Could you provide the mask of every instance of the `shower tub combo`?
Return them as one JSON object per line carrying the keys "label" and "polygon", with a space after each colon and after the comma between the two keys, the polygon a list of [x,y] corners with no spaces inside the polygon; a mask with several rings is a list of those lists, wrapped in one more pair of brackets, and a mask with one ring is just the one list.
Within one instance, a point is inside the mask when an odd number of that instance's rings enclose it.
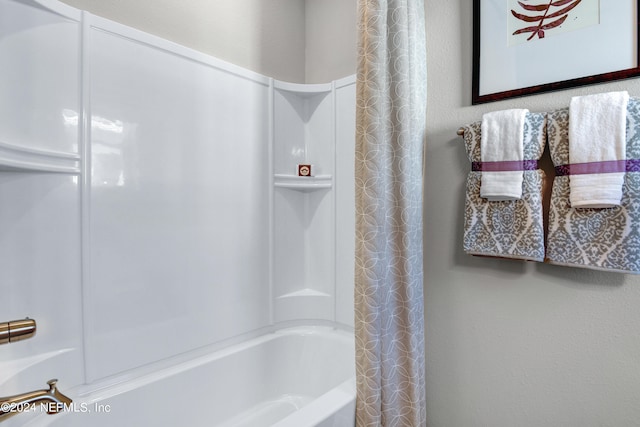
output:
{"label": "shower tub combo", "polygon": [[[60,392],[74,401],[53,415],[41,414],[40,407],[5,419],[2,427],[142,427],[206,426],[353,427],[355,420],[355,368],[353,317],[355,77],[310,85],[279,81],[53,0],[0,0],[0,60],[5,78],[0,80],[0,197],[0,224],[9,231],[0,242],[0,262],[4,276],[0,290],[11,297],[3,315],[10,319],[36,318],[39,332],[29,340],[0,348],[0,396],[21,396],[57,377]],[[295,164],[313,163],[313,177],[298,177]]]}

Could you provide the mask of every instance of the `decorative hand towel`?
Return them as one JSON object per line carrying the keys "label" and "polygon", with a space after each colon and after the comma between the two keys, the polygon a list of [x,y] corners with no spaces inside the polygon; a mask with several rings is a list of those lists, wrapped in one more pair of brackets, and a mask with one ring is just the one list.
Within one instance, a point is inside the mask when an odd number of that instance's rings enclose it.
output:
{"label": "decorative hand towel", "polygon": [[467,254],[538,261],[544,260],[544,237],[542,203],[542,190],[545,173],[537,168],[537,161],[543,153],[546,137],[545,114],[535,113],[526,113],[523,131],[523,159],[520,163],[523,177],[521,186],[522,192],[519,200],[491,202],[481,196],[481,181],[484,180],[483,171],[487,166],[481,159],[481,131],[482,125],[479,121],[464,127],[464,138],[467,155],[472,164],[472,169],[468,174],[465,199],[464,230],[464,250]]}
{"label": "decorative hand towel", "polygon": [[570,179],[570,205],[575,208],[606,208],[620,205],[625,169],[625,155],[626,139],[625,132],[627,107],[629,96],[627,91],[606,93],[572,98],[569,111],[569,160],[572,171]]}
{"label": "decorative hand towel", "polygon": [[626,166],[620,206],[607,209],[574,209],[570,203],[570,179],[574,179],[574,165],[569,165],[569,109],[558,110],[548,114],[548,131],[550,154],[556,170],[549,210],[549,225],[546,261],[553,264],[580,267],[591,269],[640,274],[640,159],[640,100],[630,98],[627,107],[626,145]]}
{"label": "decorative hand towel", "polygon": [[481,196],[491,201],[517,200],[522,197],[523,171],[520,163],[524,160],[523,153],[523,140],[525,116],[528,110],[522,109],[513,109],[488,113],[483,115],[481,127],[481,160],[485,167],[482,172],[481,191]]}

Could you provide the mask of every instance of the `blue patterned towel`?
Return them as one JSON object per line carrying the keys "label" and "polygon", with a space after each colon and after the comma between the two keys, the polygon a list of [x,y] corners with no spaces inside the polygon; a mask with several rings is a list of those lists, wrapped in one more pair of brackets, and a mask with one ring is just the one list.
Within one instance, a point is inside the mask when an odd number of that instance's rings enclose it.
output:
{"label": "blue patterned towel", "polygon": [[638,159],[640,159],[640,100],[631,98],[627,106],[626,137],[626,169],[620,206],[603,209],[579,209],[570,207],[570,188],[571,166],[569,162],[569,108],[548,113],[548,131],[550,154],[556,170],[550,205],[548,239],[546,261],[553,264],[627,273],[640,273],[640,174],[638,170]]}
{"label": "blue patterned towel", "polygon": [[[481,122],[477,122],[464,127],[464,138],[467,155],[472,165],[467,180],[465,203],[463,248],[465,252],[472,255],[488,256],[537,261],[543,261],[545,255],[542,200],[542,192],[545,175],[543,171],[537,168],[537,160],[542,156],[546,139],[545,113],[527,113],[525,122],[523,146],[524,162],[516,167],[524,171],[522,194],[521,200],[505,201],[489,201],[480,197],[480,189],[482,170],[491,170],[495,165],[481,163]],[[499,166],[508,169],[515,166],[509,164]]]}

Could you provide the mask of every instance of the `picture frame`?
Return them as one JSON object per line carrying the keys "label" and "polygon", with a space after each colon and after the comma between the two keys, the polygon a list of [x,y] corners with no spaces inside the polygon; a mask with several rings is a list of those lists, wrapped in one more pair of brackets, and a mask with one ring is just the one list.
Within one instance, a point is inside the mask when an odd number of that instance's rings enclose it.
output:
{"label": "picture frame", "polygon": [[596,0],[473,0],[473,28],[472,105],[575,87],[635,77],[640,75],[639,51],[640,0],[618,0],[614,1]]}

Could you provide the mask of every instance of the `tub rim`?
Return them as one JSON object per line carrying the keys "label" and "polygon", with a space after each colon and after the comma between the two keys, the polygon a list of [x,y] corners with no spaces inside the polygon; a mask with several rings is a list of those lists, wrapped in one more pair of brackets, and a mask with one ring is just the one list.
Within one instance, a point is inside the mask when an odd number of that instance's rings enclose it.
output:
{"label": "tub rim", "polygon": [[62,390],[72,399],[91,404],[122,394],[174,375],[187,371],[233,354],[281,337],[297,336],[323,335],[345,342],[354,341],[354,333],[350,328],[339,325],[299,325],[262,329],[198,348],[155,362],[151,363],[87,384],[82,384],[67,388],[64,385],[64,379],[60,380]]}
{"label": "tub rim", "polygon": [[[270,329],[249,337],[245,335],[230,339],[235,342],[221,347],[222,343],[229,343],[230,340],[198,348],[182,354],[131,370],[115,376],[89,384],[84,384],[62,390],[77,405],[85,404],[91,406],[106,400],[164,379],[215,361],[236,353],[282,337],[320,335],[355,345],[353,332],[350,328],[339,325],[296,325]],[[317,425],[333,412],[327,412],[327,407],[337,411],[352,403],[355,405],[356,384],[354,359],[354,375],[333,388],[328,390],[306,405],[276,423],[273,427],[298,427],[302,425]],[[57,418],[43,413],[36,415],[30,419],[25,420],[25,427],[47,427],[62,417],[68,416],[72,412],[60,414]]]}

